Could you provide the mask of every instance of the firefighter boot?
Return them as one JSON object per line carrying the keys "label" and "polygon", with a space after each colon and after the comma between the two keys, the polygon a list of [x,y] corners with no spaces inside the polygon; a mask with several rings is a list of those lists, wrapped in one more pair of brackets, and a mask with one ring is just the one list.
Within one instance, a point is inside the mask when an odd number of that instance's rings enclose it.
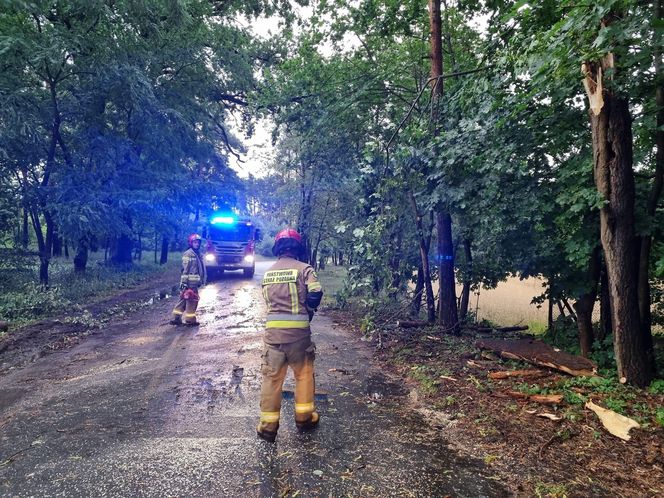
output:
{"label": "firefighter boot", "polygon": [[[269,442],[273,443],[275,442],[279,425],[278,423],[274,424],[268,424],[260,423],[257,427],[257,436],[262,439]],[[275,425],[274,430],[269,430],[273,427],[265,427]]]}
{"label": "firefighter boot", "polygon": [[296,424],[298,431],[303,432],[308,432],[314,430],[318,425],[320,418],[319,414],[315,410],[311,415],[309,419],[305,421],[297,421],[296,419]]}

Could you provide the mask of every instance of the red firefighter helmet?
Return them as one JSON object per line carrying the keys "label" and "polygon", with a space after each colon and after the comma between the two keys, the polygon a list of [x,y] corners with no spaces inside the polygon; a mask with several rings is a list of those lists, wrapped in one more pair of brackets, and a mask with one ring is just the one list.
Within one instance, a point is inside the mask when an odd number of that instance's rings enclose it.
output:
{"label": "red firefighter helmet", "polygon": [[295,229],[287,228],[277,233],[275,237],[275,242],[272,251],[276,257],[285,252],[294,252],[297,256],[302,250],[302,237]]}
{"label": "red firefighter helmet", "polygon": [[187,238],[189,247],[193,247],[193,242],[195,241],[199,241],[199,243],[202,239],[202,237],[198,234],[194,234],[196,233],[189,235],[188,240]]}

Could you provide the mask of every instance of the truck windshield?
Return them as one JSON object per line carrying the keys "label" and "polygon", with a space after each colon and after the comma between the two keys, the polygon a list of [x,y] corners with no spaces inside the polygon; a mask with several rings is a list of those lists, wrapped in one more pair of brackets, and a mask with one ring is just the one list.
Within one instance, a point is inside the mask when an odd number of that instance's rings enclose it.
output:
{"label": "truck windshield", "polygon": [[242,242],[251,240],[251,227],[244,224],[235,224],[231,225],[209,225],[209,238],[214,241],[225,241]]}

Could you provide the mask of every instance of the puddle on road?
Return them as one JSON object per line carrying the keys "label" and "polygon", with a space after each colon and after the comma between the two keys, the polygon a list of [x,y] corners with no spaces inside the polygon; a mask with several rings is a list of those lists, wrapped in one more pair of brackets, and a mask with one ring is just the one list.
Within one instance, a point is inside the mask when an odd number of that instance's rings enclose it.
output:
{"label": "puddle on road", "polygon": [[228,402],[233,402],[237,400],[243,400],[244,396],[242,383],[245,378],[244,372],[244,368],[235,365],[229,374],[217,371],[210,376],[201,377],[196,381],[194,385],[186,386],[178,386],[174,389],[176,402],[195,403],[206,403],[208,411],[218,406],[222,400]]}
{"label": "puddle on road", "polygon": [[136,346],[141,345],[149,344],[161,341],[162,337],[152,335],[154,336],[145,336],[129,338],[121,341],[116,342],[119,344],[124,344]]}

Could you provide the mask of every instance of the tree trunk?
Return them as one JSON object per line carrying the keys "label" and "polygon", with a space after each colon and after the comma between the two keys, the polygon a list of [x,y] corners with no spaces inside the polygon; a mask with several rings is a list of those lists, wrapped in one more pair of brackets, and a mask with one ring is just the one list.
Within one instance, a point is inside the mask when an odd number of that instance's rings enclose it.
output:
{"label": "tree trunk", "polygon": [[466,319],[468,311],[471,285],[468,275],[470,273],[472,266],[472,258],[471,243],[468,239],[464,239],[463,242],[464,252],[466,263],[466,270],[464,278],[459,311],[459,319],[462,321]]}
{"label": "tree trunk", "polygon": [[57,232],[53,234],[52,251],[52,256],[55,257],[61,257],[62,255],[62,239]]}
{"label": "tree trunk", "polygon": [[142,243],[142,235],[140,234],[139,233],[137,243],[135,249],[135,259],[139,261],[143,260],[142,259],[142,254],[143,250]]}
{"label": "tree trunk", "polygon": [[[454,260],[451,222],[451,215],[446,207],[440,206],[436,215],[438,241],[439,273],[439,324],[445,329],[457,335],[460,331],[458,321],[454,269]],[[433,82],[432,99],[432,121],[434,136],[438,136],[438,113],[443,94],[443,81],[441,77],[443,73],[442,38],[442,30],[440,0],[429,0],[431,59],[431,78],[435,78]]]}
{"label": "tree trunk", "polygon": [[113,265],[132,265],[132,246],[133,246],[131,238],[126,234],[124,234],[113,240],[110,249],[110,260]]}
{"label": "tree trunk", "polygon": [[416,286],[415,288],[414,295],[411,302],[411,315],[415,317],[419,315],[421,307],[422,298],[422,294],[424,289],[424,274],[421,262],[418,266]]}
{"label": "tree trunk", "polygon": [[549,331],[554,332],[554,324],[553,311],[554,307],[553,290],[553,279],[550,278],[548,283],[549,285],[548,311],[547,316],[547,327]]}
{"label": "tree trunk", "polygon": [[87,265],[88,257],[88,252],[89,246],[86,238],[81,238],[79,241],[76,254],[73,261],[74,263],[74,269],[75,273],[85,273]]}
{"label": "tree trunk", "polygon": [[69,259],[70,256],[69,251],[68,243],[66,240],[64,243],[64,254],[66,259]]}
{"label": "tree trunk", "polygon": [[615,68],[614,57],[609,53],[599,62],[588,62],[584,64],[585,83],[591,102],[590,116],[593,147],[594,176],[597,189],[607,202],[600,210],[601,239],[609,278],[609,290],[613,328],[614,352],[620,381],[640,387],[648,385],[654,374],[654,365],[645,340],[639,313],[638,286],[638,257],[634,227],[635,186],[632,165],[633,160],[631,119],[627,100],[608,89],[602,89],[602,74],[610,74]]}
{"label": "tree trunk", "polygon": [[436,318],[436,314],[433,289],[431,280],[431,276],[429,262],[429,244],[425,236],[422,216],[419,212],[416,200],[412,191],[409,191],[409,197],[414,214],[416,218],[416,225],[419,241],[420,258],[422,267],[427,304],[427,314],[429,322],[434,322]]}
{"label": "tree trunk", "polygon": [[27,250],[29,243],[29,237],[28,212],[27,203],[28,202],[24,201],[24,206],[22,216],[22,226],[21,241],[23,249]]}
{"label": "tree trunk", "polygon": [[169,239],[165,234],[162,238],[161,248],[160,261],[159,260],[160,265],[162,265],[166,264],[168,260],[169,246]]}
{"label": "tree trunk", "polygon": [[460,330],[457,312],[457,305],[454,270],[454,254],[451,224],[451,216],[448,212],[438,213],[437,214],[438,245],[439,265],[439,283],[440,287],[439,294],[439,324],[446,330],[454,334],[459,334]]}
{"label": "tree trunk", "polygon": [[609,289],[608,276],[605,265],[603,263],[602,266],[600,280],[600,325],[597,337],[598,341],[604,341],[605,338],[612,334],[612,328]]}
{"label": "tree trunk", "polygon": [[591,255],[588,267],[588,279],[590,286],[589,291],[581,295],[574,304],[574,308],[577,316],[577,324],[579,335],[580,348],[582,356],[588,357],[594,341],[594,333],[592,323],[592,316],[597,294],[597,288],[600,276],[601,258],[601,248],[597,247]]}
{"label": "tree trunk", "polygon": [[41,223],[38,212],[34,208],[30,213],[38,245],[40,262],[39,271],[39,279],[42,286],[47,287],[49,279],[49,273],[48,273],[51,255],[51,245],[52,229],[51,224],[47,222],[46,238],[44,236]]}

